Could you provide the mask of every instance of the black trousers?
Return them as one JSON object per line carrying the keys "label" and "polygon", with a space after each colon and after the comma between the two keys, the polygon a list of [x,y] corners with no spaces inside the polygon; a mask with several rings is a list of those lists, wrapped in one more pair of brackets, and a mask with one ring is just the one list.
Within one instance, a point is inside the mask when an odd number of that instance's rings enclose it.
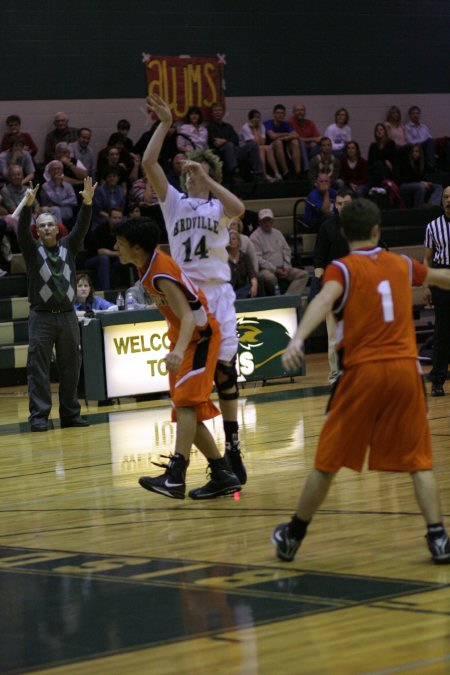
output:
{"label": "black trousers", "polygon": [[433,346],[432,369],[430,373],[430,380],[434,383],[443,385],[446,379],[450,355],[450,291],[434,287],[431,289],[435,313],[435,325],[433,341]]}
{"label": "black trousers", "polygon": [[50,381],[50,366],[53,347],[55,347],[56,357],[59,374],[59,415],[62,420],[69,421],[78,418],[80,414],[80,404],[77,397],[77,388],[81,366],[80,333],[75,310],[58,314],[31,310],[29,317],[29,343],[27,367],[30,420],[31,425],[45,425],[51,410],[52,404]]}

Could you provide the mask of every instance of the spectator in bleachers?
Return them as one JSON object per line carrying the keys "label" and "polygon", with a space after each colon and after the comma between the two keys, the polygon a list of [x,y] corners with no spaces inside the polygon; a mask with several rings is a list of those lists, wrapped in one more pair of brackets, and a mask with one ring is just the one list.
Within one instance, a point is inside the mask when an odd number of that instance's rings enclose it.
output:
{"label": "spectator in bleachers", "polygon": [[117,132],[112,134],[111,135],[108,141],[108,146],[112,146],[115,143],[114,139],[117,138],[116,133],[120,134],[122,137],[124,147],[127,152],[132,153],[133,151],[133,141],[129,138],[129,134],[131,127],[130,122],[126,119],[120,119],[117,123]]}
{"label": "spectator in bleachers", "polygon": [[402,121],[400,109],[397,106],[393,105],[388,110],[385,124],[389,137],[395,144],[397,152],[400,156],[408,152],[409,147],[405,135],[405,130]]}
{"label": "spectator in bleachers", "polygon": [[288,122],[297,134],[300,142],[302,167],[304,171],[309,171],[309,163],[311,158],[320,151],[319,141],[321,137],[316,125],[312,120],[306,119],[306,108],[303,103],[299,102],[293,106],[293,113]]}
{"label": "spectator in bleachers", "polygon": [[21,166],[11,164],[7,173],[7,184],[2,187],[0,191],[0,195],[2,199],[2,204],[6,210],[6,212],[12,214],[24,196],[26,191],[26,186],[24,186],[23,181],[24,174]]}
{"label": "spectator in bleachers", "polygon": [[415,143],[420,143],[422,146],[426,163],[426,169],[429,171],[435,171],[436,167],[436,145],[435,140],[432,136],[428,127],[424,124],[420,122],[421,112],[420,108],[417,106],[411,106],[408,111],[409,121],[405,123],[404,129],[406,141],[411,145]]}
{"label": "spectator in bleachers", "polygon": [[123,265],[120,261],[118,252],[115,248],[116,242],[116,237],[114,231],[115,224],[119,222],[123,217],[123,210],[116,207],[111,209],[106,223],[102,223],[98,225],[92,235],[88,248],[88,256],[85,262],[86,269],[96,271],[99,286],[101,290],[109,290],[111,287],[111,273],[114,269],[119,272],[128,270],[129,265]]}
{"label": "spectator in bleachers", "polygon": [[[55,159],[62,163],[63,167],[63,179],[65,183],[69,183],[74,189],[77,194],[83,187],[84,178],[88,175],[87,168],[80,166],[75,158],[71,156],[69,144],[65,142],[56,143],[55,150]],[[48,179],[48,175],[47,171],[44,171],[44,176],[47,181]]]}
{"label": "spectator in bleachers", "polygon": [[52,160],[46,167],[50,179],[45,181],[41,188],[40,197],[42,206],[55,206],[59,207],[61,219],[65,226],[70,230],[74,221],[75,210],[77,206],[77,198],[73,186],[69,183],[64,181],[63,165],[61,161],[57,160]]}
{"label": "spectator in bleachers", "polygon": [[219,156],[223,163],[225,173],[228,179],[235,182],[243,181],[241,174],[240,166],[254,178],[262,177],[262,165],[259,152],[259,147],[256,142],[251,140],[239,145],[239,138],[235,130],[231,124],[224,122],[225,107],[221,102],[215,102],[211,109],[211,120],[207,126],[209,147]]}
{"label": "spectator in bleachers", "polygon": [[285,120],[286,112],[285,106],[281,104],[276,104],[273,109],[273,118],[264,122],[268,139],[273,146],[275,158],[283,178],[287,178],[291,177],[292,172],[289,171],[288,162],[288,156],[291,159],[294,170],[294,176],[298,178],[301,176],[301,159],[299,138],[291,125]]}
{"label": "spectator in bleachers", "polygon": [[174,187],[180,192],[182,192],[181,183],[181,177],[182,169],[183,165],[186,160],[186,155],[183,153],[177,153],[172,161],[170,170],[167,173],[167,178],[170,184]]}
{"label": "spectator in bleachers", "polygon": [[[7,231],[13,233],[17,236],[19,214],[15,217],[12,215],[20,203],[26,192],[27,186],[23,184],[23,171],[21,167],[17,165],[11,165],[8,175],[8,183],[4,186],[0,192],[0,214],[7,226]],[[51,212],[57,223],[61,223],[61,216],[59,208],[55,206],[54,207],[40,206],[38,201],[35,199],[33,205],[33,217],[41,213]]]}
{"label": "spectator in bleachers", "polygon": [[206,150],[208,147],[208,132],[206,127],[203,123],[203,118],[201,109],[196,106],[190,106],[185,117],[184,123],[179,128],[176,140],[178,150],[184,153],[196,150]]}
{"label": "spectator in bleachers", "polygon": [[141,208],[138,204],[131,202],[129,202],[127,215],[131,218],[138,218],[142,216],[143,214]]}
{"label": "spectator in bleachers", "polygon": [[91,313],[97,310],[104,310],[115,305],[104,298],[96,295],[92,281],[89,275],[85,273],[79,273],[76,277],[76,296],[74,304],[74,308],[78,316],[85,316],[86,312]]}
{"label": "spectator in bleachers", "polygon": [[134,181],[129,192],[128,197],[129,202],[138,205],[142,212],[147,207],[160,203],[159,202],[157,195],[152,186],[148,180],[147,176],[144,176]]}
{"label": "spectator in bleachers", "polygon": [[339,159],[343,158],[345,151],[345,144],[352,139],[352,134],[350,126],[348,125],[349,119],[349,114],[346,108],[339,108],[335,114],[335,123],[328,126],[324,132],[324,136],[330,138],[332,145],[333,154]]}
{"label": "spectator in bleachers", "polygon": [[254,246],[258,257],[259,274],[264,286],[265,295],[274,295],[287,292],[301,296],[309,278],[308,272],[303,269],[293,267],[291,261],[291,250],[281,231],[274,227],[275,219],[271,209],[263,209],[258,212],[259,226],[251,235],[250,239]]}
{"label": "spectator in bleachers", "polygon": [[45,163],[49,162],[55,158],[55,148],[57,143],[62,142],[71,143],[77,139],[77,129],[69,126],[69,119],[65,112],[57,112],[54,118],[54,123],[55,129],[47,134],[45,141],[44,154]]}
{"label": "spectator in bleachers", "polygon": [[17,115],[13,114],[8,116],[6,119],[6,124],[9,131],[4,134],[1,145],[1,151],[8,150],[11,146],[12,141],[19,139],[23,140],[24,144],[24,148],[33,158],[37,153],[38,149],[30,134],[21,131],[21,118]]}
{"label": "spectator in bleachers", "polygon": [[23,139],[17,138],[13,140],[9,149],[0,153],[0,173],[3,179],[7,179],[8,172],[10,165],[17,165],[22,167],[24,177],[23,178],[23,183],[27,184],[33,180],[35,175],[35,167],[30,153],[26,151]]}
{"label": "spectator in bleachers", "polygon": [[[163,142],[158,161],[166,174],[171,170],[173,159],[179,153],[177,146],[177,128],[174,120]],[[156,120],[149,131],[144,132],[134,147],[134,154],[136,154],[141,158],[142,158],[150,140],[159,124],[159,120]]]}
{"label": "spectator in bleachers", "polygon": [[[278,167],[275,159],[273,145],[267,143],[267,134],[265,126],[261,121],[261,113],[255,109],[251,109],[248,114],[248,122],[243,125],[239,133],[239,138],[242,143],[249,141],[253,141],[257,143],[259,149],[263,172],[263,178],[269,182],[281,181],[282,177],[278,170]],[[267,175],[267,164],[272,169],[273,176]]]}
{"label": "spectator in bleachers", "polygon": [[343,187],[343,181],[339,178],[340,168],[340,160],[335,157],[332,152],[332,146],[331,139],[323,136],[320,140],[320,153],[312,158],[310,162],[309,179],[314,186],[319,175],[324,173],[329,176],[331,186],[336,189]]}
{"label": "spectator in bleachers", "polygon": [[321,225],[334,211],[334,207],[336,196],[336,191],[330,187],[330,179],[328,175],[324,173],[320,173],[317,179],[315,188],[308,194],[303,219],[304,223],[315,232],[319,231]]}
{"label": "spectator in bleachers", "polygon": [[0,218],[0,278],[6,276],[9,270],[9,264],[12,258],[11,251],[10,243],[8,238],[6,235],[7,225],[6,221],[2,218]]}
{"label": "spectator in bleachers", "polygon": [[355,141],[348,141],[345,147],[345,155],[340,161],[340,178],[346,187],[350,188],[357,196],[365,196],[368,191],[368,163],[361,155],[359,144]]}
{"label": "spectator in bleachers", "polygon": [[98,153],[96,173],[97,179],[99,181],[103,180],[109,167],[113,167],[119,169],[120,178],[119,182],[126,188],[129,182],[136,180],[138,176],[140,163],[139,157],[126,151],[120,134],[114,134],[114,145],[105,147]]}
{"label": "spectator in bleachers", "polygon": [[399,168],[399,177],[400,189],[404,192],[413,194],[413,204],[414,208],[422,208],[426,203],[432,206],[439,206],[441,202],[443,190],[442,186],[426,180],[425,171],[425,160],[422,146],[419,142],[411,145],[408,155],[401,162]]}
{"label": "spectator in bleachers", "polygon": [[238,232],[234,230],[230,230],[230,239],[228,249],[228,261],[231,273],[231,284],[236,294],[237,299],[252,297],[253,298],[258,295],[258,281],[256,272],[249,257],[241,250],[240,243],[240,236]]}
{"label": "spectator in bleachers", "polygon": [[[353,201],[354,193],[348,188],[342,188],[337,193],[335,201],[335,211],[321,226],[317,235],[314,250],[314,273],[315,287],[320,284],[327,265],[332,261],[348,255],[349,251],[349,244],[341,229],[340,214],[345,205]],[[326,322],[328,338],[328,351],[329,373],[328,380],[331,385],[335,382],[339,374],[339,364],[336,349],[336,319],[331,311],[326,315]]]}
{"label": "spectator in bleachers", "polygon": [[240,237],[240,250],[244,252],[249,257],[251,261],[257,275],[259,271],[258,259],[255,248],[249,237],[243,233],[243,223],[241,219],[237,217],[238,218],[232,218],[228,224],[228,228],[230,232],[235,231],[239,233]]}
{"label": "spectator in bleachers", "polygon": [[73,159],[75,159],[77,165],[86,170],[88,175],[94,178],[95,168],[95,161],[93,152],[89,144],[92,136],[91,128],[83,127],[78,130],[77,140],[69,144],[70,154]]}
{"label": "spectator in bleachers", "polygon": [[374,130],[374,135],[375,141],[370,144],[368,156],[369,174],[369,183],[370,187],[379,187],[383,185],[384,181],[394,179],[397,156],[394,142],[389,138],[386,127],[383,123],[376,123]]}
{"label": "spectator in bleachers", "polygon": [[5,221],[7,225],[7,231],[14,233],[17,237],[18,227],[18,218],[13,217],[12,215],[20,203],[26,192],[26,187],[23,183],[23,171],[21,167],[17,165],[10,165],[7,175],[7,183],[1,188],[0,193],[1,202],[0,207],[0,212],[1,216]]}
{"label": "spectator in bleachers", "polygon": [[123,185],[119,185],[120,174],[118,168],[114,167],[109,167],[106,172],[104,180],[97,188],[93,200],[93,213],[91,231],[90,230],[89,237],[99,224],[107,223],[111,209],[118,208],[122,211],[125,209],[126,201],[126,193]]}

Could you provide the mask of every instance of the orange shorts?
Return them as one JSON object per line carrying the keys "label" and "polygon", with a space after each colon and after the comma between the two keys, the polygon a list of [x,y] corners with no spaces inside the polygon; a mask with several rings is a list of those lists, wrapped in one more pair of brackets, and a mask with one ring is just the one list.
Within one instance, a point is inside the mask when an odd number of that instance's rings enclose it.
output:
{"label": "orange shorts", "polygon": [[315,468],[325,472],[335,472],[343,466],[357,471],[361,470],[369,447],[369,469],[384,471],[408,471],[427,470],[432,468],[432,452],[424,389],[418,363],[412,358],[364,363],[347,369],[339,379],[335,390],[330,399],[328,414],[320,436],[315,459]]}
{"label": "orange shorts", "polygon": [[209,315],[209,321],[212,328],[212,336],[190,343],[186,351],[180,369],[175,373],[169,373],[170,395],[175,408],[172,412],[172,421],[176,421],[176,407],[195,407],[198,421],[210,419],[221,413],[210,399],[214,383],[214,375],[218,358],[221,341],[221,334],[219,325],[213,316]]}

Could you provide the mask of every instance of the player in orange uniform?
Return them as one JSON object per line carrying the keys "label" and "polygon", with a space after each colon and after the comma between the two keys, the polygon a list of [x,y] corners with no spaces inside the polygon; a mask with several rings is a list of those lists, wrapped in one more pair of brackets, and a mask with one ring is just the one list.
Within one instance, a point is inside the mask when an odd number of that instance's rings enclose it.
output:
{"label": "player in orange uniform", "polygon": [[174,498],[183,499],[185,495],[185,476],[189,461],[191,447],[193,442],[205,456],[208,461],[211,472],[211,479],[205,486],[190,491],[189,496],[194,499],[206,499],[234,493],[242,487],[226,461],[221,455],[212,436],[203,422],[220,414],[210,397],[221,340],[220,327],[215,318],[209,313],[205,297],[192,283],[173,259],[158,249],[159,233],[158,226],[146,217],[122,220],[115,227],[118,251],[121,262],[133,263],[138,269],[142,284],[168,322],[168,332],[171,348],[166,358],[166,364],[169,374],[170,392],[174,407],[172,418],[177,424],[175,451],[167,465],[165,473],[157,477],[142,476],[138,481],[143,488]]}
{"label": "player in orange uniform", "polygon": [[322,290],[308,307],[283,357],[283,365],[288,371],[298,368],[304,357],[303,347],[305,338],[322,322],[329,311],[333,310],[338,320],[337,340],[342,370],[330,399],[327,418],[320,436],[314,468],[307,479],[292,522],[276,526],[272,538],[279,559],[287,561],[293,560],[313,516],[324,500],[336,472],[344,466],[360,472],[369,446],[369,468],[384,471],[406,471],[411,474],[417,501],[427,523],[427,543],[435,563],[450,563],[450,542],[442,521],[437,487],[432,469],[432,456],[424,390],[419,369],[412,313],[412,285],[430,284],[450,289],[450,270],[428,268],[414,260],[385,251],[377,246],[380,234],[380,212],[373,203],[363,199],[359,199],[344,207],[341,216],[341,223],[350,245],[351,254],[327,266]]}

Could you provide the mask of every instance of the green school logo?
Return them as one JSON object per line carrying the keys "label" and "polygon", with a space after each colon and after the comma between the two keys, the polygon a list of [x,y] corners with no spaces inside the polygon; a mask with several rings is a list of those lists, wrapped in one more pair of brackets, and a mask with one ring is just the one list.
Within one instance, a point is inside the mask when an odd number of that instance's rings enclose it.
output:
{"label": "green school logo", "polygon": [[239,342],[238,355],[238,372],[245,380],[266,379],[287,375],[281,364],[281,357],[290,340],[290,336],[284,325],[276,321],[268,319],[260,319],[256,317],[244,317],[237,318],[237,326]]}

